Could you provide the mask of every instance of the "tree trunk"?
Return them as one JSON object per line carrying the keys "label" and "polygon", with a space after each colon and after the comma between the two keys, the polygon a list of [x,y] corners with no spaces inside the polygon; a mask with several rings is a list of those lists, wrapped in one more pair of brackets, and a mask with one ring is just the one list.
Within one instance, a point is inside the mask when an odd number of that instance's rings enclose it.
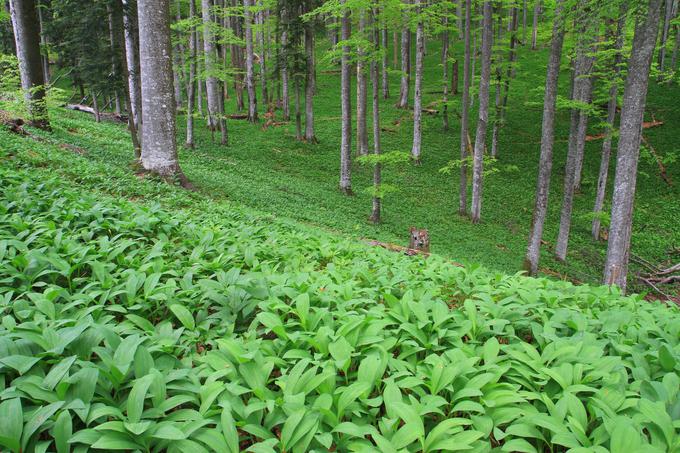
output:
{"label": "tree trunk", "polygon": [[544,225],[547,213],[554,139],[554,120],[557,100],[559,71],[565,32],[562,12],[563,0],[557,0],[555,15],[555,20],[553,24],[551,47],[546,79],[543,111],[541,145],[535,203],[532,222],[524,265],[525,270],[531,275],[537,274],[540,255],[540,249]]}
{"label": "tree trunk", "polygon": [[448,16],[445,15],[443,19],[442,46],[442,58],[443,100],[442,110],[443,126],[443,130],[447,132],[449,128],[448,107],[448,63],[449,41],[449,32],[448,28],[449,24]]}
{"label": "tree trunk", "polygon": [[300,75],[294,75],[295,104],[295,114],[296,134],[296,138],[299,142],[303,140],[302,126],[301,113],[301,90]]}
{"label": "tree trunk", "polygon": [[597,215],[593,218],[592,227],[592,235],[595,240],[600,240],[600,234],[601,221],[599,216],[602,211],[606,194],[606,188],[610,163],[613,133],[617,107],[618,93],[618,86],[617,81],[619,76],[622,57],[621,52],[624,41],[624,28],[625,28],[627,4],[623,3],[619,10],[619,19],[616,27],[613,50],[617,53],[614,58],[612,83],[609,92],[608,113],[606,123],[606,130],[602,150],[602,154],[598,180],[596,197],[593,211]]}
{"label": "tree trunk", "polygon": [[[400,92],[399,99],[396,106],[398,108],[404,109],[408,108],[408,104],[410,80],[410,30],[408,17],[408,13],[403,13],[402,16],[404,23],[401,34],[401,71]],[[404,0],[404,5],[409,5],[409,0]]]}
{"label": "tree trunk", "polygon": [[48,43],[46,34],[44,30],[44,20],[43,16],[44,14],[43,9],[47,8],[47,4],[43,2],[39,1],[37,5],[37,10],[39,22],[40,34],[40,39],[42,62],[43,71],[45,84],[50,84],[50,64],[48,47]]}
{"label": "tree trunk", "polygon": [[13,27],[22,88],[25,98],[28,111],[31,118],[31,123],[37,127],[49,129],[50,125],[45,100],[45,83],[40,50],[40,30],[36,7],[34,0],[10,0],[10,7],[11,18]]}
{"label": "tree trunk", "polygon": [[[378,157],[381,153],[379,107],[379,92],[378,65],[375,59],[371,59],[370,67],[372,90],[372,116],[373,134],[374,154]],[[379,193],[375,193],[372,200],[372,213],[370,219],[375,225],[381,222],[381,198]],[[381,164],[377,161],[374,167],[373,182],[374,188],[379,192],[381,181]],[[380,33],[377,27],[374,29],[373,40],[377,51],[380,46]],[[386,29],[382,28],[382,41],[384,49],[386,51],[387,37]],[[385,73],[387,64],[386,57],[383,57],[382,63],[383,67],[383,78]],[[378,12],[375,8],[373,12],[374,20],[377,24]],[[383,93],[386,86],[383,81]]]}
{"label": "tree trunk", "polygon": [[[477,21],[477,25],[472,31],[473,35],[472,39],[471,64],[471,81],[474,81],[476,70],[475,68],[477,56],[477,35],[478,27],[479,23]],[[470,95],[470,100],[469,102],[471,108],[474,104],[474,91]]]}
{"label": "tree trunk", "polygon": [[479,92],[479,111],[476,134],[473,159],[472,199],[471,208],[471,219],[474,224],[480,221],[481,213],[483,178],[483,161],[488,122],[489,98],[491,71],[491,59],[493,35],[492,8],[491,1],[485,1],[483,7],[482,44],[481,69]]}
{"label": "tree trunk", "polygon": [[385,26],[381,28],[382,46],[383,50],[382,59],[382,95],[384,99],[389,99],[389,85],[388,62],[388,57],[387,53],[388,45],[388,34],[387,27]]}
{"label": "tree trunk", "polygon": [[527,21],[528,9],[527,0],[523,0],[522,25],[522,43],[525,44],[527,40]]}
{"label": "tree trunk", "polygon": [[675,71],[677,67],[678,54],[680,49],[680,26],[676,24],[674,27],[675,29],[675,40],[671,60],[671,71]]}
{"label": "tree trunk", "polygon": [[144,169],[164,177],[178,177],[183,178],[178,161],[176,141],[176,122],[172,70],[172,60],[169,18],[169,0],[138,0],[138,6],[142,103],[142,151],[141,162]]}
{"label": "tree trunk", "polygon": [[[425,49],[424,24],[422,19],[419,19],[416,31],[416,58],[413,117],[414,117],[413,140],[411,155],[414,162],[418,166],[421,162],[422,128],[422,90],[423,64]],[[416,15],[420,15],[421,11],[421,0],[415,0],[416,10]]]}
{"label": "tree trunk", "polygon": [[[367,106],[367,77],[365,67],[365,59],[366,57],[364,48],[360,45],[357,49],[357,62],[356,66],[357,82],[357,102],[356,112],[357,120],[357,155],[368,155],[368,136],[366,116]],[[366,31],[365,22],[365,11],[359,10],[358,33],[363,40]]]}
{"label": "tree trunk", "polygon": [[[586,112],[581,109],[572,109],[571,116],[571,131],[569,139],[568,154],[565,169],[562,210],[561,209],[560,226],[555,251],[557,260],[565,261],[566,257],[570,232],[574,193],[580,176],[580,169],[579,160],[582,164],[584,151],[588,117]],[[594,64],[593,54],[596,43],[590,45],[585,41],[590,41],[597,32],[593,27],[593,21],[589,24],[584,24],[579,33],[577,40],[577,51],[574,76],[572,100],[583,103],[589,103],[592,90],[592,72]],[[589,15],[591,11],[584,11],[584,15]],[[589,21],[586,16],[583,21]]]}
{"label": "tree trunk", "polygon": [[659,81],[662,81],[664,77],[666,54],[666,46],[670,29],[670,24],[673,14],[673,5],[675,0],[665,0],[665,11],[659,46],[658,59]]}
{"label": "tree trunk", "polygon": [[536,51],[537,47],[537,39],[538,23],[541,0],[535,0],[533,15],[532,34],[532,40],[531,49]]}
{"label": "tree trunk", "polygon": [[499,117],[494,124],[494,135],[491,154],[495,158],[498,154],[498,136],[505,123],[505,116],[509,94],[510,84],[511,80],[514,76],[514,66],[513,64],[516,58],[516,48],[518,25],[518,12],[517,8],[512,8],[509,28],[511,33],[509,42],[508,65],[503,87],[503,94],[500,108]]}
{"label": "tree trunk", "polygon": [[289,82],[288,63],[287,48],[288,44],[287,39],[287,14],[284,8],[281,13],[282,18],[281,45],[282,52],[280,66],[280,70],[282,93],[282,101],[283,117],[284,121],[288,121],[290,119]]}
{"label": "tree trunk", "polygon": [[625,84],[620,123],[620,129],[617,152],[617,161],[608,245],[604,274],[604,284],[617,285],[625,292],[632,228],[632,219],[643,118],[647,92],[650,68],[657,36],[662,0],[650,0],[647,15],[636,24],[631,54],[628,63],[628,73]]}
{"label": "tree trunk", "polygon": [[393,63],[392,65],[394,70],[397,70],[399,65],[399,35],[397,31],[394,31],[392,35],[393,37],[393,54],[392,52],[393,59]]}
{"label": "tree trunk", "polygon": [[[194,129],[195,91],[197,44],[196,30],[192,28],[189,33],[189,72],[186,86],[187,96],[186,148],[194,148]],[[195,0],[188,0],[189,4],[189,20],[193,21],[196,16]]]}
{"label": "tree trunk", "polygon": [[[309,143],[318,143],[315,135],[314,122],[313,99],[316,90],[315,85],[315,74],[314,41],[314,23],[310,20],[305,27],[304,35],[306,59],[307,60],[306,69],[306,78],[305,82],[306,86],[305,97],[305,140]],[[308,8],[312,8],[311,3],[308,3]]]}
{"label": "tree trunk", "polygon": [[[351,88],[350,53],[349,45],[344,44],[342,48],[341,69],[341,101],[342,119],[340,171],[340,190],[347,195],[352,194],[351,183],[351,102],[350,98]],[[342,31],[341,40],[346,44],[350,37],[350,23],[349,10],[346,4],[346,0],[340,0],[344,10],[342,20]]]}
{"label": "tree trunk", "polygon": [[461,104],[461,117],[460,150],[460,159],[461,163],[460,168],[459,191],[459,213],[462,217],[467,215],[468,155],[469,115],[469,104],[471,80],[470,65],[471,67],[471,16],[472,0],[466,0],[465,13],[464,50],[463,89]]}
{"label": "tree trunk", "polygon": [[[260,62],[261,91],[262,95],[262,101],[266,107],[269,99],[267,80],[267,68],[266,64],[267,58],[267,54],[264,36],[265,16],[265,11],[261,10],[257,15],[260,28],[257,33],[257,38],[261,53]],[[260,1],[260,5],[262,5],[262,1]]]}
{"label": "tree trunk", "polygon": [[92,90],[91,95],[93,103],[92,108],[93,106],[93,112],[96,124],[101,122],[101,117],[100,110],[98,102],[97,94],[93,91]]}
{"label": "tree trunk", "polygon": [[451,94],[453,95],[457,95],[458,93],[459,77],[459,60],[457,59],[453,61],[452,66]]}
{"label": "tree trunk", "polygon": [[249,103],[248,108],[248,120],[251,122],[258,122],[257,101],[254,82],[254,53],[253,46],[252,25],[251,12],[252,0],[243,0],[244,6],[244,24],[245,34],[246,56],[246,85]]}
{"label": "tree trunk", "polygon": [[[127,113],[127,119],[128,129],[130,134],[133,147],[135,160],[139,161],[141,154],[141,146],[139,140],[139,136],[132,113],[131,98],[131,94],[127,88],[123,90],[125,106]],[[118,42],[125,41],[125,31],[124,20],[125,14],[121,7],[125,8],[122,2],[114,4],[114,29],[118,34]],[[129,80],[130,76],[129,74],[127,49],[127,45],[120,45],[121,59],[121,65],[123,80]]]}
{"label": "tree trunk", "polygon": [[457,27],[458,25],[458,36],[460,40],[464,39],[463,20],[463,4],[465,0],[458,0],[456,3]]}
{"label": "tree trunk", "polygon": [[[497,61],[494,62],[495,66],[495,76],[496,80],[495,87],[495,114],[492,131],[491,157],[496,158],[497,157],[498,147],[499,125],[500,127],[502,105],[501,100],[502,74],[502,55],[499,48],[497,57]],[[496,34],[497,44],[499,47],[502,40],[502,31],[503,27],[502,20],[502,9],[499,5],[497,17]]]}
{"label": "tree trunk", "polygon": [[217,78],[215,77],[216,71],[216,55],[214,29],[215,24],[211,15],[212,0],[202,0],[203,41],[204,55],[204,67],[206,75],[205,80],[207,96],[208,119],[207,121],[209,129],[214,132],[219,126],[218,122],[219,112],[219,86]]}

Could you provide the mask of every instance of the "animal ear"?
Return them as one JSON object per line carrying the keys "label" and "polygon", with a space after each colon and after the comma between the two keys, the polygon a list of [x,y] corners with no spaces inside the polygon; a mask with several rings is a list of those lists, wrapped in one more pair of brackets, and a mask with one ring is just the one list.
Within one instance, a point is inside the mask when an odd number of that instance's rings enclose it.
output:
{"label": "animal ear", "polygon": [[416,228],[412,226],[409,228],[410,233],[411,232],[412,232],[416,230]]}

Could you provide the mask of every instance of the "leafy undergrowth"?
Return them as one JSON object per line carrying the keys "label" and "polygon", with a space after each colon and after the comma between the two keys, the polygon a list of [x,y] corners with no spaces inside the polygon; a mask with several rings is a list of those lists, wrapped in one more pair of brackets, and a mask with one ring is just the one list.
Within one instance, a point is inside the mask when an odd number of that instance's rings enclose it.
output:
{"label": "leafy undergrowth", "polygon": [[0,444],[12,451],[126,450],[183,452],[422,451],[680,451],[680,318],[678,309],[623,296],[607,288],[496,274],[479,267],[455,267],[436,255],[425,260],[370,248],[247,210],[215,204],[204,213],[133,203],[100,194],[84,194],[38,168],[26,169],[7,158],[0,169],[0,384]]}

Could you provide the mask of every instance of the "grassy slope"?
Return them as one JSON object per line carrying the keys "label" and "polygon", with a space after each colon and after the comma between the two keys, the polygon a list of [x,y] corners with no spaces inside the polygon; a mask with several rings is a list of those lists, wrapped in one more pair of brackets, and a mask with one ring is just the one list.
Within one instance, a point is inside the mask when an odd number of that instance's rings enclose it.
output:
{"label": "grassy slope", "polygon": [[[315,100],[318,146],[295,142],[292,125],[262,131],[260,127],[237,120],[229,121],[231,147],[212,144],[209,132],[199,125],[196,150],[181,150],[181,161],[186,173],[202,193],[214,199],[227,199],[268,212],[355,236],[376,238],[404,244],[408,227],[414,225],[430,229],[433,250],[464,263],[477,263],[506,272],[517,272],[523,258],[533,205],[540,135],[542,87],[547,52],[521,49],[516,79],[512,81],[507,127],[500,134],[500,163],[515,165],[520,171],[494,174],[485,182],[481,225],[473,225],[456,214],[458,194],[456,177],[441,174],[438,170],[457,155],[459,123],[455,114],[450,114],[451,128],[446,134],[442,130],[440,116],[424,116],[423,166],[419,167],[388,168],[385,172],[384,181],[399,186],[401,192],[389,195],[385,202],[384,223],[377,228],[369,224],[370,196],[362,190],[370,184],[371,170],[355,165],[353,171],[354,198],[343,197],[337,189],[340,123],[339,75],[326,73],[332,67],[322,66],[318,76],[318,95]],[[667,252],[680,244],[680,207],[678,186],[668,187],[661,180],[655,165],[643,160],[639,179],[632,252],[656,263],[668,259]],[[607,245],[590,240],[590,220],[586,217],[592,208],[599,164],[601,140],[587,144],[582,194],[576,197],[572,233],[567,264],[555,262],[548,250],[544,250],[541,266],[550,274],[558,272],[572,279],[589,282],[598,282]],[[131,149],[123,128],[110,125],[95,125],[86,114],[59,112],[54,119],[56,125],[54,138],[88,148],[88,158],[107,167],[125,168],[130,161]],[[680,96],[678,86],[651,86],[648,113],[665,122],[664,126],[645,131],[645,135],[662,155],[675,150],[674,133],[680,126],[680,117],[674,114],[674,100]],[[396,131],[382,133],[384,150],[410,151],[412,122],[409,114],[392,107],[398,87],[398,74],[391,78],[392,97],[382,105],[382,124]],[[550,213],[544,237],[549,244],[556,239],[568,129],[568,113],[563,111],[558,118]],[[426,105],[438,100],[440,66],[438,42],[430,42],[424,90]],[[671,164],[668,170],[673,181],[680,178],[679,165]],[[568,90],[568,72],[561,74],[563,94]],[[180,120],[180,142],[184,137],[183,124]],[[234,111],[233,98],[227,111]]]}

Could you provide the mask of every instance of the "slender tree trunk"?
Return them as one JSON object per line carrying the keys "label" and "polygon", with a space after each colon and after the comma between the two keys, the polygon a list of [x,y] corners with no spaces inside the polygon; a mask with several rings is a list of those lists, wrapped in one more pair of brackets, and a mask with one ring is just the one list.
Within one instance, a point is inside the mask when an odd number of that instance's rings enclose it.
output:
{"label": "slender tree trunk", "polygon": [[456,95],[460,92],[458,92],[459,78],[459,60],[457,59],[453,61],[452,66],[451,92],[452,95]]}
{"label": "slender tree trunk", "polygon": [[469,104],[471,81],[471,75],[470,71],[471,61],[471,16],[472,0],[466,0],[465,13],[464,52],[463,85],[463,91],[461,103],[461,122],[460,145],[460,157],[461,163],[460,168],[459,191],[459,214],[466,217],[467,213],[468,159],[469,113]]}
{"label": "slender tree trunk", "polygon": [[97,94],[93,91],[91,93],[93,103],[93,107],[94,117],[96,123],[100,123],[101,121],[101,116],[100,111]]}
{"label": "slender tree trunk", "polygon": [[[340,190],[347,195],[352,194],[351,183],[351,102],[350,98],[351,88],[350,53],[349,45],[345,44],[342,48],[341,69],[341,102],[342,118],[340,173]],[[341,40],[346,43],[350,36],[350,21],[349,10],[346,4],[346,0],[340,0],[344,10],[342,20],[342,33]]]}
{"label": "slender tree trunk", "polygon": [[[109,41],[111,49],[111,73],[114,79],[118,79],[119,76],[118,71],[118,67],[116,59],[118,44],[115,31],[114,24],[113,9],[111,5],[107,5],[107,11],[109,31]],[[121,115],[121,103],[120,94],[117,89],[114,93],[114,110],[116,114]]]}
{"label": "slender tree trunk", "polygon": [[662,0],[650,0],[647,15],[636,24],[631,54],[628,63],[628,73],[625,84],[620,123],[620,129],[617,152],[617,161],[608,245],[604,274],[604,284],[617,285],[625,292],[632,230],[632,219],[642,125],[648,85],[650,68],[656,43]]}
{"label": "slender tree trunk", "polygon": [[[187,96],[186,148],[194,148],[194,129],[195,91],[197,44],[196,30],[192,28],[189,33],[189,72],[186,86]],[[189,6],[189,20],[193,21],[196,16],[195,0],[188,0]]]}
{"label": "slender tree trunk", "polygon": [[535,0],[535,3],[533,12],[533,16],[532,21],[533,19],[532,30],[532,38],[531,49],[536,51],[537,47],[537,39],[538,25],[539,15],[541,4],[541,0]]}
{"label": "slender tree trunk", "polygon": [[[365,60],[366,56],[363,46],[357,47],[357,62],[356,66],[357,78],[357,105],[356,109],[357,123],[357,155],[368,155],[368,136],[366,115],[367,111],[367,76],[365,66]],[[359,10],[358,33],[361,38],[365,37],[366,27],[365,11]]]}
{"label": "slender tree trunk", "polygon": [[46,129],[50,128],[49,118],[45,102],[45,83],[40,50],[40,30],[36,7],[34,0],[10,0],[10,6],[11,18],[14,31],[15,41],[20,73],[21,83],[32,125]]}
{"label": "slender tree trunk", "polygon": [[[370,67],[372,90],[372,116],[373,134],[374,154],[378,157],[381,153],[379,103],[379,92],[378,65],[375,59],[371,59]],[[377,192],[373,197],[372,204],[372,213],[370,219],[375,225],[381,222],[381,198]],[[378,161],[374,167],[373,182],[374,188],[379,191],[381,183],[381,165]],[[380,34],[377,27],[375,27],[373,39],[376,49],[379,49],[380,41],[379,42]],[[381,28],[383,45],[386,51],[387,37],[386,28]],[[378,12],[375,8],[373,12],[374,20],[377,24]],[[387,63],[384,56],[382,62],[384,75]],[[383,91],[386,86],[383,82]]]}
{"label": "slender tree trunk", "polygon": [[671,70],[674,71],[677,69],[677,64],[680,47],[680,26],[676,24],[674,27],[675,31],[675,41],[672,53],[671,62]]}
{"label": "slender tree trunk", "polygon": [[142,105],[143,118],[142,123],[142,151],[141,162],[144,169],[164,177],[179,177],[183,179],[177,156],[176,135],[176,120],[172,73],[172,58],[169,19],[169,0],[138,0],[138,13],[139,23]]}
{"label": "slender tree trunk", "polygon": [[601,161],[598,179],[597,190],[594,208],[593,210],[596,215],[593,219],[592,226],[592,235],[595,240],[600,240],[600,235],[601,221],[599,216],[603,210],[609,169],[613,134],[617,107],[618,93],[618,85],[617,81],[620,73],[620,64],[622,59],[621,52],[624,42],[624,28],[625,28],[627,4],[625,3],[621,5],[614,38],[615,42],[613,48],[616,53],[614,60],[612,83],[609,91],[608,114],[607,114],[605,138],[603,144]]}
{"label": "slender tree trunk", "polygon": [[[494,62],[495,66],[495,75],[496,79],[495,88],[495,117],[493,122],[492,133],[491,156],[495,158],[497,157],[498,147],[498,140],[500,125],[502,107],[501,100],[502,74],[502,55],[500,49],[498,49],[497,60]],[[500,46],[502,39],[502,31],[503,27],[502,18],[503,16],[501,7],[499,5],[497,17],[496,34],[497,45]]]}
{"label": "slender tree trunk", "polygon": [[302,126],[301,113],[301,90],[300,75],[294,75],[295,104],[295,114],[296,134],[296,138],[299,142],[303,140]]}
{"label": "slender tree trunk", "polygon": [[[400,95],[396,107],[399,108],[404,109],[408,108],[408,104],[410,80],[410,29],[408,21],[408,15],[405,11],[402,15],[404,23],[401,34],[401,70]],[[404,0],[404,5],[409,6],[409,0]]]}
{"label": "slender tree trunk", "polygon": [[290,119],[289,82],[287,46],[288,46],[287,35],[287,29],[288,25],[287,20],[287,12],[284,8],[281,13],[282,19],[281,44],[282,53],[281,57],[280,70],[282,93],[282,101],[283,117],[284,121],[288,121]]}
{"label": "slender tree trunk", "polygon": [[251,12],[252,0],[244,0],[244,15],[246,54],[246,86],[248,94],[249,103],[248,110],[248,120],[251,122],[258,122],[257,101],[254,82],[254,53],[253,46],[252,25]]}
{"label": "slender tree trunk", "polygon": [[[311,20],[306,25],[304,34],[306,58],[307,62],[306,69],[306,82],[305,103],[305,140],[309,143],[318,143],[315,135],[314,122],[313,99],[316,90],[315,85],[315,74],[314,41],[314,25]],[[310,10],[312,7],[311,3],[307,3]]]}
{"label": "slender tree trunk", "polygon": [[[139,137],[135,122],[132,114],[131,95],[129,89],[123,89],[125,108],[128,114],[127,117],[128,128],[131,138],[135,160],[139,161],[141,154],[141,146],[139,141]],[[114,3],[114,29],[118,34],[118,42],[125,42],[125,33],[123,3],[120,3]],[[121,66],[123,79],[128,81],[130,77],[129,75],[127,45],[119,45],[121,60]]]}
{"label": "slender tree trunk", "polygon": [[[414,109],[413,114],[414,118],[413,141],[411,155],[414,162],[418,166],[421,162],[422,128],[422,91],[423,63],[425,51],[425,47],[424,24],[421,18],[417,24],[416,35],[416,63],[415,76],[414,99]],[[420,15],[421,11],[421,0],[415,0],[416,10],[416,15]]]}
{"label": "slender tree trunk", "polygon": [[393,59],[393,63],[392,65],[394,70],[397,70],[399,66],[399,35],[397,31],[392,32],[393,40],[393,51],[392,55]]}
{"label": "slender tree trunk", "polygon": [[47,8],[47,4],[38,0],[37,9],[39,22],[40,34],[40,39],[42,62],[44,78],[45,85],[50,83],[50,63],[48,47],[48,43],[46,34],[44,30],[44,9]]}
{"label": "slender tree trunk", "polygon": [[660,72],[659,77],[659,81],[663,80],[666,60],[666,46],[670,29],[670,22],[672,21],[674,0],[665,0],[665,11],[659,46],[658,59],[658,68]]}
{"label": "slender tree trunk", "polygon": [[512,8],[510,22],[510,32],[511,32],[509,44],[508,65],[503,86],[503,94],[498,118],[494,125],[492,149],[491,153],[493,157],[497,157],[498,153],[498,137],[500,130],[504,127],[505,121],[505,116],[509,94],[510,84],[511,80],[514,76],[514,68],[513,64],[516,58],[516,39],[518,28],[518,12],[517,8]]}
{"label": "slender tree trunk", "polygon": [[463,25],[464,27],[463,16],[463,4],[465,0],[458,0],[456,3],[457,27],[458,25],[458,36],[460,40],[464,39],[464,32]]}
{"label": "slender tree trunk", "polygon": [[[479,22],[477,22],[477,26],[472,30],[473,35],[472,42],[473,40],[472,46],[471,59],[472,57],[471,64],[471,82],[473,82],[476,74],[476,68],[475,68],[477,57],[477,34]],[[474,106],[474,91],[470,95],[470,107]]]}
{"label": "slender tree trunk", "polygon": [[528,9],[527,0],[523,0],[522,22],[522,42],[524,45],[527,41],[527,23]]}
{"label": "slender tree trunk", "polygon": [[449,32],[448,28],[449,24],[448,16],[445,15],[443,21],[442,44],[442,58],[443,100],[442,112],[443,124],[443,130],[447,132],[449,128],[448,107],[448,63],[449,41]]}
{"label": "slender tree trunk", "polygon": [[[266,64],[267,58],[267,54],[264,36],[265,16],[265,11],[263,10],[257,14],[260,28],[257,33],[257,38],[261,53],[260,64],[261,89],[262,95],[262,101],[266,107],[269,99],[267,81],[267,68]],[[262,1],[260,0],[260,4],[262,5]]]}
{"label": "slender tree trunk", "polygon": [[493,35],[493,18],[491,1],[485,1],[483,7],[482,43],[481,72],[479,90],[479,111],[474,149],[473,162],[472,196],[471,213],[471,219],[474,224],[480,221],[481,213],[483,178],[483,162],[488,123],[489,98],[491,71],[491,59]]}
{"label": "slender tree trunk", "polygon": [[388,45],[388,32],[386,26],[381,28],[382,46],[383,50],[382,59],[382,95],[384,99],[389,99],[389,85],[388,62],[388,57],[387,53]]}
{"label": "slender tree trunk", "polygon": [[544,225],[547,214],[554,139],[554,121],[558,90],[558,82],[560,65],[565,32],[564,27],[564,18],[562,14],[563,0],[557,0],[555,18],[553,25],[550,55],[547,71],[543,111],[541,145],[535,204],[527,251],[525,259],[524,268],[532,275],[537,274],[540,255],[540,249]]}
{"label": "slender tree trunk", "polygon": [[207,95],[208,119],[208,126],[211,131],[218,130],[219,104],[219,90],[218,81],[215,76],[216,70],[216,52],[214,40],[214,28],[215,24],[212,18],[211,10],[212,8],[212,0],[202,0],[203,41],[204,55],[204,67],[206,75],[205,79]]}

